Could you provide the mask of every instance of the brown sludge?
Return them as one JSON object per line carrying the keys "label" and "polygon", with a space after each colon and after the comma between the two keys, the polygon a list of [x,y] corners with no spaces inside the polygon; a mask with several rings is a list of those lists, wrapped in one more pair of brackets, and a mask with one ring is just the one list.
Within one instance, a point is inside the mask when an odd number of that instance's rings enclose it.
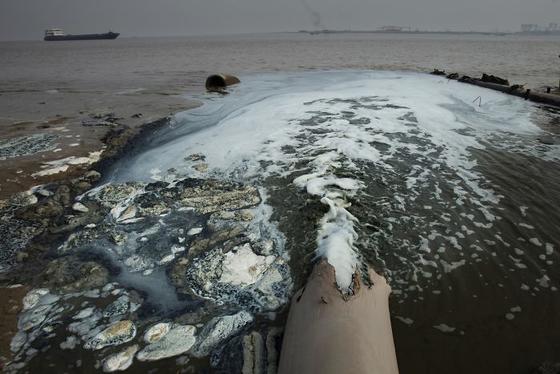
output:
{"label": "brown sludge", "polygon": [[357,293],[345,300],[336,286],[334,268],[324,260],[315,267],[306,287],[294,294],[283,340],[279,369],[279,374],[297,373],[302,374],[320,373],[324,374],[335,373],[349,373],[358,374],[363,373],[388,374],[398,373],[398,368],[395,351],[389,311],[388,300],[391,289],[383,277],[370,270],[371,287],[357,287]]}

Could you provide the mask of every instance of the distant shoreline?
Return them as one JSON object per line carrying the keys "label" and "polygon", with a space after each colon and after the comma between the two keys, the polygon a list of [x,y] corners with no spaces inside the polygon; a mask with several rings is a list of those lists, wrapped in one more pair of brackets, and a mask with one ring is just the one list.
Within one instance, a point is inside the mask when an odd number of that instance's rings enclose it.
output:
{"label": "distant shoreline", "polygon": [[543,31],[539,32],[494,32],[472,31],[439,31],[417,30],[407,30],[397,31],[393,30],[389,31],[383,30],[334,30],[327,29],[323,30],[314,31],[308,30],[300,30],[299,33],[306,33],[311,35],[324,34],[403,34],[407,35],[412,34],[425,34],[448,35],[479,35],[502,36],[514,35],[529,36],[560,36],[560,31],[556,32],[547,32]]}

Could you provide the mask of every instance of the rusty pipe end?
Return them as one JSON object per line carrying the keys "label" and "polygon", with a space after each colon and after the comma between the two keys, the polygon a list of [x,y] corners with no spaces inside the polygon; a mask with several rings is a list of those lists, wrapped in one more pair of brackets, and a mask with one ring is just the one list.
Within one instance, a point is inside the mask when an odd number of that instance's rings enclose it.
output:
{"label": "rusty pipe end", "polygon": [[208,91],[222,91],[228,86],[240,83],[240,79],[232,75],[222,74],[214,74],[209,76],[206,80],[205,86]]}

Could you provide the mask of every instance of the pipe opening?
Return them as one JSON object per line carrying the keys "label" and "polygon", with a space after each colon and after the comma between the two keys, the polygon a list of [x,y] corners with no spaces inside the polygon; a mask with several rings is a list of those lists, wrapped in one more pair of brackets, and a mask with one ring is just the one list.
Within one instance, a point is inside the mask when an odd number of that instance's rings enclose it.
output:
{"label": "pipe opening", "polygon": [[239,83],[241,81],[237,77],[229,75],[219,74],[215,74],[209,76],[206,80],[206,89],[210,91],[221,90],[225,89],[227,86]]}

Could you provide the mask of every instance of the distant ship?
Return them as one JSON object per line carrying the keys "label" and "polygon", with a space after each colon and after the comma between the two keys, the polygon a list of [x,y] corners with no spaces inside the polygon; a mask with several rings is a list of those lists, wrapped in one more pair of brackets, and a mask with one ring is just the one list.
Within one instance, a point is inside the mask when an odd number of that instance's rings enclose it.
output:
{"label": "distant ship", "polygon": [[61,29],[49,29],[45,31],[44,41],[57,41],[80,40],[112,40],[117,38],[120,34],[111,31],[107,33],[99,34],[83,34],[77,35],[67,34]]}

